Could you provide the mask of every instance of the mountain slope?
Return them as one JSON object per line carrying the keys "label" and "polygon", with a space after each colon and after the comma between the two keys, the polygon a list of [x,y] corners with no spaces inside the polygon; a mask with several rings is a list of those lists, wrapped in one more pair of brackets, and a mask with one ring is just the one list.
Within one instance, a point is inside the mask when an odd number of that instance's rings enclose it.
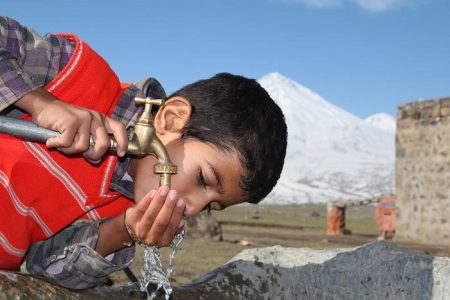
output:
{"label": "mountain slope", "polygon": [[357,117],[328,102],[319,95],[296,82],[277,73],[271,73],[258,80],[271,96],[281,107],[285,115],[288,128],[288,147],[284,170],[279,182],[272,193],[265,199],[263,203],[286,203],[327,202],[332,200],[364,197],[392,191],[394,178],[394,133],[377,128]]}
{"label": "mountain slope", "polygon": [[370,116],[365,119],[365,121],[373,126],[386,131],[395,132],[396,128],[396,121],[391,115],[384,113],[378,113]]}

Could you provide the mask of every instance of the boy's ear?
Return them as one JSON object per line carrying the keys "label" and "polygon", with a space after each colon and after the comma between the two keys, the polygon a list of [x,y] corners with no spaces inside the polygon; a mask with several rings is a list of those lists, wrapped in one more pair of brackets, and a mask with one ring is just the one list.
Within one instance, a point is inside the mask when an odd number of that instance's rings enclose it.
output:
{"label": "boy's ear", "polygon": [[155,116],[154,121],[154,125],[156,132],[159,136],[166,135],[181,135],[182,130],[187,124],[191,116],[192,108],[191,104],[186,98],[179,96],[175,96],[165,101],[164,105],[158,110]]}

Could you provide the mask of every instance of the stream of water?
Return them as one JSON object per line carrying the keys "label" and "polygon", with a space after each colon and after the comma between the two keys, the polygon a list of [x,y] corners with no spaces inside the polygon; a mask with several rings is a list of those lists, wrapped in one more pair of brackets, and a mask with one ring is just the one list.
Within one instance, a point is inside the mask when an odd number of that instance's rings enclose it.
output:
{"label": "stream of water", "polygon": [[147,292],[147,300],[153,300],[161,288],[165,295],[166,300],[168,300],[172,292],[172,289],[169,278],[173,270],[173,260],[177,252],[178,248],[184,237],[184,230],[175,236],[170,246],[171,250],[166,270],[162,267],[161,255],[158,247],[144,247],[144,264],[141,270],[142,280],[140,284],[141,291]]}

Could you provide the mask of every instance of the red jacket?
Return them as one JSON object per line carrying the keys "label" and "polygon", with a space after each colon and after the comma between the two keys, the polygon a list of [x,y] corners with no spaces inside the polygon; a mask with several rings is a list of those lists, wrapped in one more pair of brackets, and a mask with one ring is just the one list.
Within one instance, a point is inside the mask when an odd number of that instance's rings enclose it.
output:
{"label": "red jacket", "polygon": [[[31,243],[48,238],[76,220],[82,218],[96,219],[119,214],[134,202],[109,189],[111,180],[117,160],[115,155],[106,156],[99,165],[92,165],[81,157],[70,158],[54,150],[48,150],[45,145],[28,142],[5,135],[0,136],[0,268],[15,269],[22,263],[25,254]],[[116,75],[105,61],[86,44],[73,35],[64,35],[76,44],[75,50],[68,64],[45,88],[58,98],[70,103],[111,115],[117,102],[124,90]]]}

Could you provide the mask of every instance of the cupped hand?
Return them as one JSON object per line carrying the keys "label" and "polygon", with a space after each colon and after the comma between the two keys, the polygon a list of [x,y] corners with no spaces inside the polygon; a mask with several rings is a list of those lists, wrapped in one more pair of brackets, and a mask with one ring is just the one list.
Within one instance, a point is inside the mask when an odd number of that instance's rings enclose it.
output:
{"label": "cupped hand", "polygon": [[143,199],[135,206],[128,209],[125,216],[125,225],[130,232],[134,237],[135,241],[151,246],[169,246],[177,232],[179,232],[184,225],[184,221],[182,218],[185,207],[185,200],[179,196],[175,190],[170,190],[165,186],[161,186],[158,191],[152,191],[145,195]]}

